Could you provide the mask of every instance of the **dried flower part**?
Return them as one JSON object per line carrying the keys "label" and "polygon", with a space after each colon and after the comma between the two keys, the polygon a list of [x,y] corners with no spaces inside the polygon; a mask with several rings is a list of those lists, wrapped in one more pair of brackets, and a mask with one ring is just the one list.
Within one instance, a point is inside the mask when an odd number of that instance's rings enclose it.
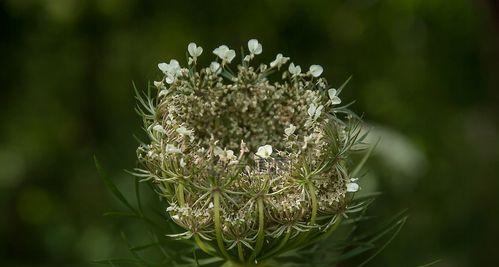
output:
{"label": "dried flower part", "polygon": [[[220,59],[203,68],[196,65],[203,50],[194,43],[188,44],[189,68],[182,68],[177,60],[157,65],[164,74],[162,81],[155,82],[158,94],[150,99],[140,99],[142,106],[139,110],[143,117],[150,142],[138,148],[138,155],[142,168],[137,170],[142,178],[152,181],[161,197],[171,203],[167,210],[174,221],[188,232],[175,236],[179,238],[199,237],[196,242],[209,242],[210,246],[199,245],[210,253],[219,253],[221,257],[255,260],[267,257],[264,245],[301,238],[303,242],[324,232],[343,215],[348,205],[348,194],[358,191],[360,187],[349,175],[348,157],[350,152],[363,148],[359,119],[344,107],[337,107],[341,102],[339,95],[341,89],[330,89],[325,78],[319,78],[324,70],[320,65],[311,65],[307,73],[302,73],[301,67],[292,63],[279,74],[278,70],[290,60],[279,53],[269,65],[252,66],[249,61],[262,52],[262,46],[255,38],[248,42],[249,53],[233,71],[228,65],[236,56],[235,51],[223,44],[212,51]],[[314,232],[309,236],[297,237],[305,232]]]}

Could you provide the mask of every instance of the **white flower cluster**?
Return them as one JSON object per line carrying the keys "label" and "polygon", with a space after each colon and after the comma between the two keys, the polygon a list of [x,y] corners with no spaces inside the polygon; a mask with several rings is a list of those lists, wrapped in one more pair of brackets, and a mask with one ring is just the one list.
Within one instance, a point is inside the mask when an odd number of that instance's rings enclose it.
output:
{"label": "white flower cluster", "polygon": [[138,156],[143,167],[142,176],[153,181],[159,192],[171,205],[168,209],[172,219],[188,231],[178,237],[200,237],[199,242],[217,241],[210,246],[217,246],[222,257],[231,257],[233,248],[237,248],[239,257],[255,259],[264,254],[263,245],[289,234],[288,239],[307,231],[322,231],[344,212],[348,204],[348,195],[359,190],[357,180],[348,175],[348,155],[358,144],[357,119],[343,107],[339,107],[341,89],[331,88],[322,76],[323,68],[319,65],[311,65],[306,72],[292,62],[285,68],[290,59],[279,52],[270,64],[252,65],[252,61],[264,51],[262,45],[256,38],[247,42],[248,55],[242,55],[242,61],[234,73],[229,66],[235,59],[236,51],[223,44],[212,51],[218,58],[206,67],[199,67],[203,48],[194,43],[189,43],[187,68],[181,67],[176,59],[157,65],[164,75],[162,79],[154,83],[158,90],[155,100],[142,101],[149,113],[143,113],[146,128],[151,142],[138,148]]}

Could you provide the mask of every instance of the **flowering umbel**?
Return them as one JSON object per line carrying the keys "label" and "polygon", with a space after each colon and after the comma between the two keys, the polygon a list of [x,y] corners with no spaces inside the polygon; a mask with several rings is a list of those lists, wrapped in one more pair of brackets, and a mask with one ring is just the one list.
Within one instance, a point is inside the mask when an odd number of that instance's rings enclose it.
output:
{"label": "flowering umbel", "polygon": [[198,65],[203,49],[194,43],[188,45],[188,64],[184,68],[174,59],[158,65],[165,76],[155,84],[158,93],[150,99],[140,99],[139,113],[144,117],[144,126],[150,141],[137,149],[141,167],[136,170],[139,176],[153,184],[157,192],[170,205],[165,208],[174,222],[186,231],[173,236],[177,238],[193,239],[204,252],[235,262],[255,263],[274,257],[286,251],[312,243],[332,233],[347,214],[356,211],[350,205],[352,194],[359,190],[349,159],[350,152],[366,148],[360,133],[360,119],[342,105],[339,96],[343,87],[332,89],[321,75],[324,69],[319,65],[312,65],[303,73],[300,66],[289,62],[289,57],[278,54],[270,64],[252,64],[255,57],[262,53],[262,46],[255,38],[248,42],[248,54],[242,56],[242,62],[234,68],[229,64],[236,58],[235,51],[224,44],[213,50],[217,60],[204,67]]}

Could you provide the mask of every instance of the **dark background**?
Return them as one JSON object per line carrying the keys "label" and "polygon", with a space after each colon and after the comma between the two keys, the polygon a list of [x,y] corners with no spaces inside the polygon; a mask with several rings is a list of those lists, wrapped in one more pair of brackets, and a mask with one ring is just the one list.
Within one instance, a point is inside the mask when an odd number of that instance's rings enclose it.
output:
{"label": "dark background", "polygon": [[133,229],[126,220],[109,220],[100,215],[118,205],[98,177],[92,158],[97,154],[115,180],[127,193],[131,179],[121,170],[135,166],[135,135],[141,135],[139,116],[135,115],[132,80],[141,87],[159,77],[158,62],[176,58],[185,63],[186,45],[193,40],[206,49],[200,60],[206,64],[212,59],[211,50],[222,43],[238,49],[250,38],[258,38],[263,45],[263,53],[258,59],[270,62],[279,51],[304,67],[315,62],[325,67],[324,74],[333,85],[339,85],[351,74],[354,78],[342,95],[344,101],[357,100],[354,110],[363,114],[368,122],[374,125],[373,136],[381,136],[383,141],[369,165],[370,171],[362,182],[365,190],[380,190],[386,193],[371,207],[370,214],[385,217],[407,208],[410,216],[407,224],[393,242],[369,266],[416,266],[441,259],[435,266],[496,266],[499,236],[498,174],[499,170],[499,80],[498,3],[493,0],[437,0],[261,1],[215,1],[25,0],[1,0],[0,5],[0,209],[0,266],[88,266],[90,260],[113,257],[127,252],[119,235],[121,228]]}

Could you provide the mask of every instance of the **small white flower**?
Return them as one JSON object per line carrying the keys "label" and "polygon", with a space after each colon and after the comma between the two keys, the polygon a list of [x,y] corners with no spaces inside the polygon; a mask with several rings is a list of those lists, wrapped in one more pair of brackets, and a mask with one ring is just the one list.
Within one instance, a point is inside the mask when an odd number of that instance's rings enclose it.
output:
{"label": "small white flower", "polygon": [[183,157],[182,159],[181,157],[180,161],[180,165],[183,169],[186,165],[186,164]]}
{"label": "small white flower", "polygon": [[210,67],[210,71],[215,74],[219,74],[222,71],[221,66],[218,62],[211,62]]}
{"label": "small white flower", "polygon": [[213,202],[210,202],[208,208],[212,209],[213,207],[214,209],[214,205]]}
{"label": "small white flower", "polygon": [[166,88],[163,82],[161,81],[154,81],[154,85],[156,88],[162,90],[160,89],[164,89]]}
{"label": "small white flower", "polygon": [[202,54],[203,50],[203,48],[199,46],[199,48],[195,43],[191,42],[188,46],[188,51],[191,57],[195,59],[194,60]]}
{"label": "small white flower", "polygon": [[169,69],[169,64],[163,62],[158,64],[158,68],[164,73],[166,73]]}
{"label": "small white flower", "polygon": [[347,188],[347,192],[357,192],[360,188],[358,184],[356,182],[352,181],[346,184]]}
{"label": "small white flower", "polygon": [[155,125],[152,129],[157,132],[164,134],[166,134],[166,130],[164,129],[162,125]]}
{"label": "small white flower", "polygon": [[272,146],[270,145],[259,146],[257,153],[255,154],[260,157],[265,159],[266,158],[270,157],[270,156],[272,153]]}
{"label": "small white flower", "polygon": [[311,65],[309,69],[309,73],[314,77],[318,77],[322,74],[323,70],[322,66],[318,65]]}
{"label": "small white flower", "polygon": [[286,63],[289,59],[289,57],[285,57],[280,53],[276,55],[276,59],[270,63],[270,67],[275,67],[279,68]]}
{"label": "small white flower", "polygon": [[221,161],[233,161],[237,159],[238,158],[234,155],[234,151],[233,151],[229,149],[223,149],[220,147],[216,146],[213,152],[214,155],[219,157]]}
{"label": "small white flower", "polygon": [[171,218],[175,220],[179,220],[179,215],[175,215],[171,216]]}
{"label": "small white flower", "polygon": [[304,136],[304,143],[302,147],[302,150],[306,149],[309,143],[313,140],[314,136],[314,134],[311,134],[307,136]]}
{"label": "small white flower", "polygon": [[169,92],[166,88],[162,90],[161,90],[158,95],[158,97],[161,97],[168,94]]}
{"label": "small white flower", "polygon": [[214,150],[214,154],[219,157],[221,161],[232,161],[237,159],[237,158],[232,150],[223,149],[217,146]]}
{"label": "small white flower", "polygon": [[177,153],[181,153],[181,150],[175,146],[171,144],[167,144],[165,148],[166,153],[173,154]]}
{"label": "small white flower", "polygon": [[288,71],[294,76],[296,76],[300,74],[301,72],[301,67],[299,65],[295,66],[294,63],[291,63],[289,66]]}
{"label": "small white flower", "polygon": [[333,88],[328,90],[328,94],[332,104],[335,105],[339,104],[341,103],[341,99],[337,96],[337,90]]}
{"label": "small white flower", "polygon": [[235,55],[235,51],[231,49],[229,49],[226,45],[222,45],[212,51],[216,55],[221,59],[222,59],[222,64],[227,63],[225,62],[229,63],[234,59]]}
{"label": "small white flower", "polygon": [[309,107],[308,111],[307,111],[309,116],[315,118],[313,119],[317,119],[321,114],[323,107],[323,105],[316,106],[313,102]]}
{"label": "small white flower", "polygon": [[250,53],[254,55],[258,55],[262,53],[262,46],[258,41],[257,39],[252,39],[248,41],[248,49]]}
{"label": "small white flower", "polygon": [[235,160],[237,157],[235,156],[233,151],[231,150],[225,150],[225,158],[229,161]]}
{"label": "small white flower", "polygon": [[178,128],[177,127],[176,132],[182,135],[189,136],[193,134],[193,130],[188,130],[186,127],[182,126]]}
{"label": "small white flower", "polygon": [[223,154],[224,152],[225,151],[221,148],[217,146],[215,147],[213,152],[215,156],[219,156]]}
{"label": "small white flower", "polygon": [[289,127],[288,127],[283,131],[285,131],[285,135],[288,136],[292,135],[295,131],[296,130],[296,126],[295,126],[292,124],[290,124]]}
{"label": "small white flower", "polygon": [[182,75],[182,70],[180,66],[178,61],[174,59],[171,59],[169,64],[165,63],[160,63],[158,64],[158,68],[166,75],[165,80],[165,81],[169,84],[173,83],[176,79],[177,77]]}

